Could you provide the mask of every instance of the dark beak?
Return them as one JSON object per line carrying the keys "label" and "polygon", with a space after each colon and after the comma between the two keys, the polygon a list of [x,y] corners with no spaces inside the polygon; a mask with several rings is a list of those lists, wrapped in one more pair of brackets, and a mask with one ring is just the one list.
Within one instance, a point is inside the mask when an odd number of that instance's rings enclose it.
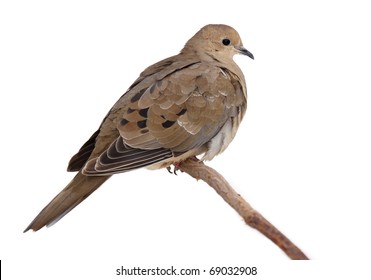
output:
{"label": "dark beak", "polygon": [[247,56],[251,58],[251,59],[255,59],[254,58],[253,54],[246,49],[242,46],[240,47],[236,47],[236,48],[240,54],[246,55]]}

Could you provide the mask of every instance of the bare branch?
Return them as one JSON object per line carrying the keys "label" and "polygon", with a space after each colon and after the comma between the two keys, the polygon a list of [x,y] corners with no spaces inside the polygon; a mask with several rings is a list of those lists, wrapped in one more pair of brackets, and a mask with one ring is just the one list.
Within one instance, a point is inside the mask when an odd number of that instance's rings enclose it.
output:
{"label": "bare branch", "polygon": [[207,166],[202,162],[193,158],[180,163],[178,168],[182,171],[187,173],[196,179],[200,179],[204,181],[208,184],[243,218],[246,224],[256,229],[268,238],[286,253],[289,258],[297,260],[307,260],[308,258],[304,253],[285,236],[268,221],[238,194],[223,177],[223,176],[213,169]]}

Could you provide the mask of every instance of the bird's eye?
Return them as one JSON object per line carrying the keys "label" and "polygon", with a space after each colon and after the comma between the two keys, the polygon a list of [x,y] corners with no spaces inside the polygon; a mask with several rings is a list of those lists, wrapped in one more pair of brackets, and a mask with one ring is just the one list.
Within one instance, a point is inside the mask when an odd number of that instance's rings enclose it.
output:
{"label": "bird's eye", "polygon": [[223,45],[227,46],[230,45],[231,41],[227,38],[226,38],[222,40]]}

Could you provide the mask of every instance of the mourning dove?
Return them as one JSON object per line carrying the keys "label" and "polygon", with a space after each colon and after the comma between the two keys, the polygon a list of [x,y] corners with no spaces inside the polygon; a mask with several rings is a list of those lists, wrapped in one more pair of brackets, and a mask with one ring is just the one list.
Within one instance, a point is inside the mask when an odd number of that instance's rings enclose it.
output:
{"label": "mourning dove", "polygon": [[187,42],[179,54],[163,60],[145,69],[127,91],[115,104],[103,120],[99,128],[70,160],[67,171],[79,171],[71,182],[44,208],[25,230],[38,230],[44,226],[49,226],[55,223],[85,199],[114,174],[128,171],[143,167],[154,169],[168,167],[173,164],[177,164],[192,156],[203,155],[201,160],[210,160],[225,150],[234,137],[246,110],[247,102],[246,88],[244,75],[233,59],[234,54],[242,54],[254,58],[250,52],[243,47],[239,34],[231,26],[211,24],[202,28]]}

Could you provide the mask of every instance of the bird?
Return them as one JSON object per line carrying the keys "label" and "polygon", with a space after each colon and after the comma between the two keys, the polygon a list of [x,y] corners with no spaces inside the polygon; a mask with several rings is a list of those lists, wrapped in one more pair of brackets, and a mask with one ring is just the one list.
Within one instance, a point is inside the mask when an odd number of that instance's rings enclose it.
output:
{"label": "bird", "polygon": [[241,54],[254,59],[254,55],[244,47],[238,33],[233,27],[223,24],[208,24],[200,29],[196,34],[187,41],[180,53],[160,61],[146,68],[113,106],[104,118],[96,132],[84,143],[80,149],[69,161],[67,171],[77,173],[70,183],[48,204],[41,211],[24,231],[32,230],[37,231],[45,226],[49,227],[58,221],[84,200],[113,175],[145,167],[152,169],[168,168],[190,158],[200,156],[202,160],[210,160],[225,150],[234,137],[246,111],[247,105],[246,83],[243,73],[233,59],[235,54]]}

